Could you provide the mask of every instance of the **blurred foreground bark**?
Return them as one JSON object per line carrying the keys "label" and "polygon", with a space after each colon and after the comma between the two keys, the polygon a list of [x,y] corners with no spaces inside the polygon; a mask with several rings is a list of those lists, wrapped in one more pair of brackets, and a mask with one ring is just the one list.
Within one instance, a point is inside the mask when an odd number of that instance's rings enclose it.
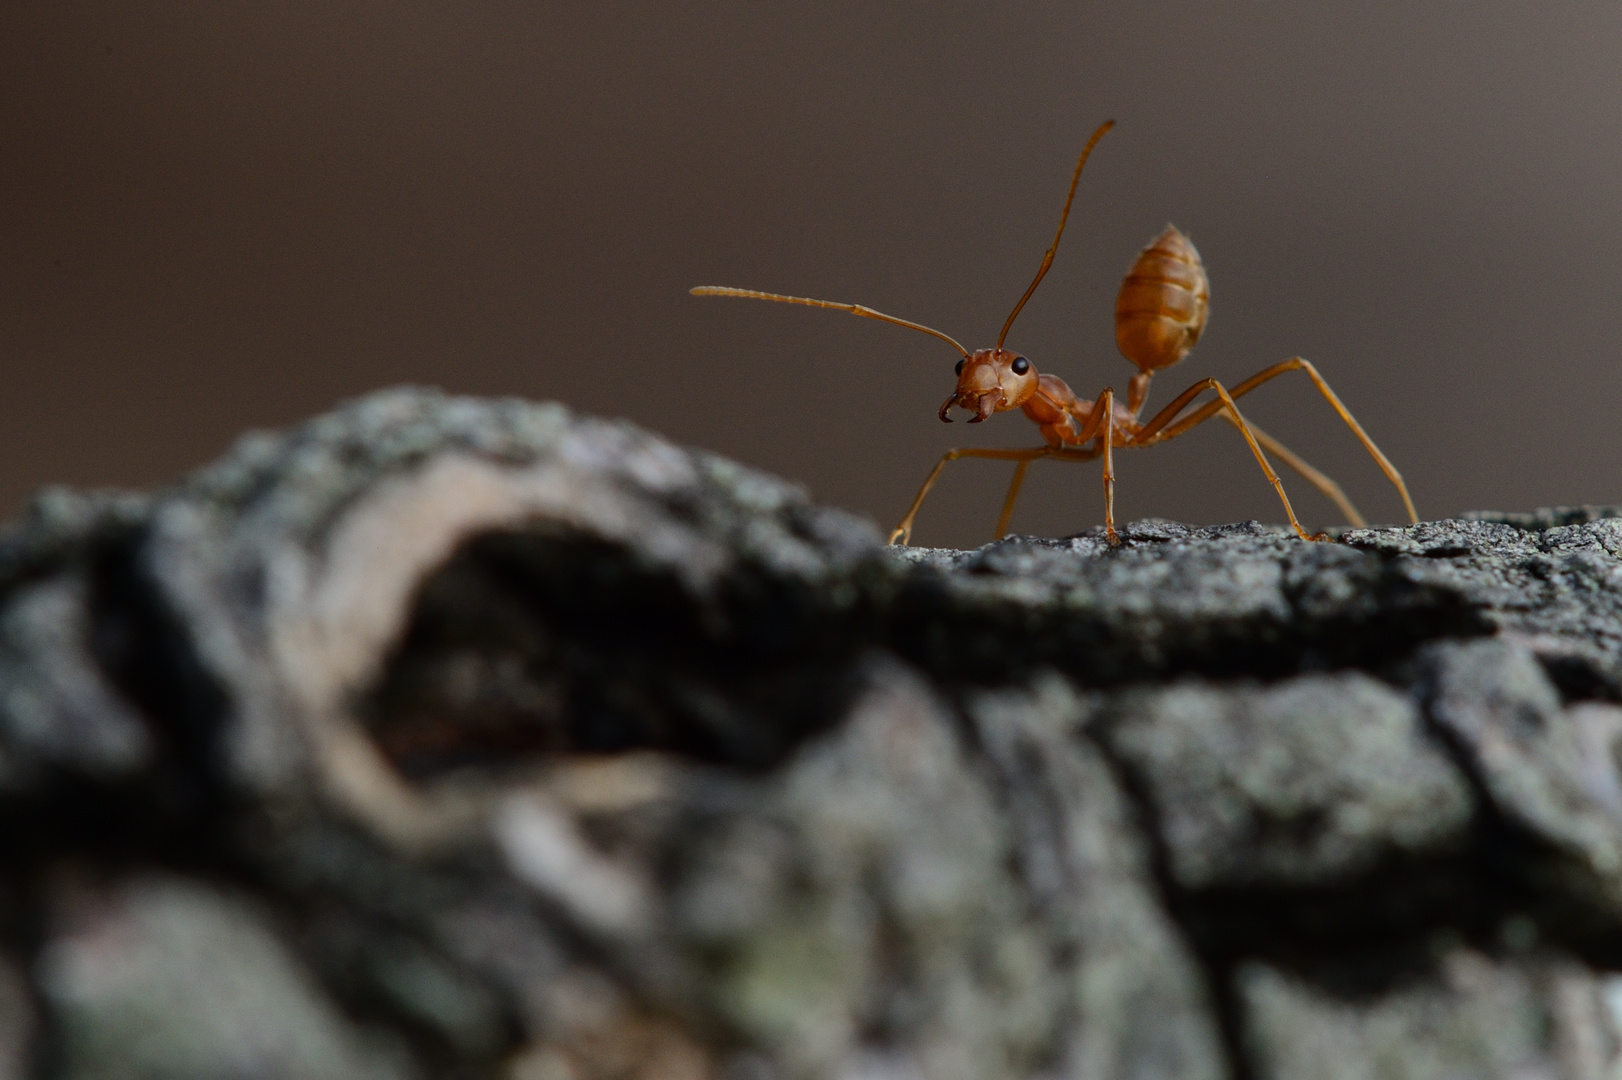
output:
{"label": "blurred foreground bark", "polygon": [[1622,939],[1622,521],[1594,509],[1361,531],[1314,545],[1253,524],[1210,529],[1140,522],[1113,551],[1093,533],[1059,541],[1015,537],[972,552],[884,549],[872,527],[736,464],[551,406],[391,390],[282,435],[251,435],[219,463],[153,498],[49,493],[0,542],[0,1078],[500,1077],[516,1080],[1076,1077],[1080,1080],[1619,1076]]}

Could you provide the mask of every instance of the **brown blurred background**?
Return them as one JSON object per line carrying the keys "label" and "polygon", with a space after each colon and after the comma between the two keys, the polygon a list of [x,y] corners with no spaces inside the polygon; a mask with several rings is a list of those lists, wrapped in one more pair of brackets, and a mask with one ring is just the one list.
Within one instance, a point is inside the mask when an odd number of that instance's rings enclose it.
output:
{"label": "brown blurred background", "polygon": [[[154,485],[221,452],[243,428],[284,425],[379,385],[418,381],[465,392],[547,398],[638,423],[808,483],[819,497],[893,523],[936,456],[951,444],[1029,445],[1036,430],[1015,414],[973,428],[936,421],[956,356],[934,339],[831,312],[687,296],[692,284],[730,284],[867,303],[985,347],[1040,261],[1080,144],[1103,118],[1121,122],[1092,159],[1055,267],[1009,341],[1087,396],[1131,374],[1112,346],[1111,307],[1121,271],[1168,219],[1190,233],[1213,278],[1213,320],[1192,359],[1158,379],[1153,405],[1206,373],[1233,381],[1295,352],[1314,360],[1409,479],[1422,514],[1622,499],[1622,464],[1612,419],[1622,400],[1616,329],[1622,292],[1622,9],[1615,4],[780,3],[277,0],[254,4],[8,0],[0,10],[0,505],[11,512],[37,484]],[[1181,442],[1120,459],[1120,513],[1212,522],[1281,515],[1234,432],[1216,423]],[[1291,376],[1253,397],[1252,416],[1342,481],[1376,521],[1398,516],[1396,497],[1304,380]],[[974,461],[951,468],[920,522],[919,542],[974,544],[989,537],[1008,466]],[[1095,467],[1038,465],[1015,528],[1062,534],[1101,519]],[[1332,507],[1295,482],[1310,522],[1333,523]]]}

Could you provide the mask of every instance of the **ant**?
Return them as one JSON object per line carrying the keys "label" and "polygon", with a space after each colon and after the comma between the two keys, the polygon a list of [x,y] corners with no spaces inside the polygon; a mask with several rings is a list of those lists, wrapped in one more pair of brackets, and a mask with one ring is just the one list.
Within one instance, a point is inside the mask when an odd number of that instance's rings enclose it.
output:
{"label": "ant", "polygon": [[[907,545],[919,509],[947,463],[966,457],[1014,461],[1016,466],[997,524],[996,539],[1005,535],[1030,462],[1036,460],[1089,461],[1102,456],[1106,537],[1111,545],[1120,543],[1114,524],[1114,449],[1144,447],[1175,438],[1219,414],[1241,433],[1268,481],[1276,491],[1292,528],[1302,540],[1329,540],[1327,533],[1310,534],[1301,526],[1264,448],[1333,501],[1355,528],[1367,524],[1336,483],[1242,417],[1235,400],[1289,370],[1303,371],[1399,491],[1411,523],[1419,520],[1402,478],[1310,362],[1296,356],[1271,366],[1229,389],[1213,377],[1199,380],[1146,422],[1139,421],[1154,373],[1184,360],[1201,336],[1209,314],[1209,283],[1201,258],[1189,239],[1171,225],[1138,255],[1125,276],[1115,305],[1115,336],[1119,351],[1139,369],[1130,380],[1124,404],[1108,386],[1095,401],[1080,400],[1058,376],[1039,375],[1027,357],[1003,348],[1011,326],[1052,265],[1086,161],[1098,142],[1115,124],[1108,120],[1095,131],[1080,154],[1055,236],[1036,275],[1003,324],[995,348],[970,351],[941,331],[857,305],[719,286],[693,287],[693,295],[742,297],[836,309],[926,333],[951,344],[963,357],[956,366],[957,386],[938,411],[941,421],[952,422],[948,412],[956,406],[974,414],[968,422],[978,424],[994,413],[1018,408],[1039,427],[1046,444],[1030,449],[959,448],[947,451],[929,474],[907,512],[889,537],[889,543]],[[1183,415],[1205,391],[1214,391],[1215,398]]]}

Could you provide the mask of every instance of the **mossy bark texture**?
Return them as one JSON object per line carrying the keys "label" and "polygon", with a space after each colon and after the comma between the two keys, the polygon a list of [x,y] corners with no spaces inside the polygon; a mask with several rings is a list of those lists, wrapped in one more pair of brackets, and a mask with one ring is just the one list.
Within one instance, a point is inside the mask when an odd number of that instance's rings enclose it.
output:
{"label": "mossy bark texture", "polygon": [[873,528],[770,476],[558,407],[403,390],[380,393],[284,434],[249,436],[216,465],[153,497],[46,493],[0,541],[0,1079],[499,1078],[506,1080],[1332,1080],[1622,1077],[1622,773],[1622,520],[1592,509],[1360,530],[1314,545],[1254,524],[1208,529],[1140,522],[1112,549],[1095,533],[1059,540],[1014,537],[972,552],[886,549]]}

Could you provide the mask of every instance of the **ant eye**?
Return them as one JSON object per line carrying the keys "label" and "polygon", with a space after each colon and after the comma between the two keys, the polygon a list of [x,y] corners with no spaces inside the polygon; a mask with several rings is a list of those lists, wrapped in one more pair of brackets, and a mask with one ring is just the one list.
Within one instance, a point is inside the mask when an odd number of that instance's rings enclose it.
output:
{"label": "ant eye", "polygon": [[965,360],[959,360],[955,367],[955,374],[960,375],[961,374],[966,362]]}
{"label": "ant eye", "polygon": [[1021,356],[1015,358],[1012,362],[1011,366],[1014,373],[1018,375],[1023,375],[1028,371],[1030,366],[1028,361],[1025,357]]}

